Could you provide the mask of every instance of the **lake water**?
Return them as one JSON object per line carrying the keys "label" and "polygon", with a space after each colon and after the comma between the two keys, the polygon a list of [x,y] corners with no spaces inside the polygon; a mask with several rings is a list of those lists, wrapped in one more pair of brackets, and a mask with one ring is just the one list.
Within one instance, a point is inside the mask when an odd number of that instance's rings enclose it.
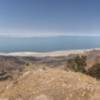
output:
{"label": "lake water", "polygon": [[60,37],[45,37],[45,38],[43,37],[39,38],[41,37],[25,38],[0,38],[0,52],[11,52],[26,51],[42,52],[53,51],[69,50],[83,49],[98,48],[100,48],[100,37],[91,37],[93,36],[89,37],[88,35],[88,37],[84,36],[80,37],[82,36],[64,36],[66,37],[60,36],[62,37],[58,36]]}

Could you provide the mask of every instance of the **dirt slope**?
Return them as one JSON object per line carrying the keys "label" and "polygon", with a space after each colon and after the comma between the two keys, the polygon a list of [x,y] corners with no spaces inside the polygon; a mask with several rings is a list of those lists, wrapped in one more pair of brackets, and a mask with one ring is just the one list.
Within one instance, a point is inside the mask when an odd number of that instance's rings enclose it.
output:
{"label": "dirt slope", "polygon": [[[100,100],[100,95],[99,97],[100,90],[100,86],[99,82],[98,82],[94,79],[88,76],[84,75],[80,73],[71,72],[67,72],[59,69],[49,69],[45,70],[39,69],[38,70],[32,71],[28,71],[23,74],[18,80],[10,82],[4,86],[3,90],[0,94],[1,99],[2,98],[6,98],[8,100]],[[1,86],[1,82],[0,84]]]}

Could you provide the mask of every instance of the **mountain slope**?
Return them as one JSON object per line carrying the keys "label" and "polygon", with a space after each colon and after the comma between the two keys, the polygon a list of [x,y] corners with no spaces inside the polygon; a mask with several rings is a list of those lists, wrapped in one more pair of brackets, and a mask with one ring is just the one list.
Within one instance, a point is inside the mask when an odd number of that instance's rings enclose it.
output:
{"label": "mountain slope", "polygon": [[62,70],[56,69],[57,70],[51,69],[43,70],[41,69],[37,69],[39,70],[31,71],[33,70],[25,72],[18,80],[11,82],[6,86],[4,90],[0,95],[0,97],[4,98],[6,97],[10,99],[11,100],[18,100],[16,99],[20,98],[20,100],[100,100],[100,96],[99,95],[100,91],[98,87],[99,87],[99,82],[98,82],[94,79],[88,76],[84,75],[80,73],[71,72],[67,72]]}

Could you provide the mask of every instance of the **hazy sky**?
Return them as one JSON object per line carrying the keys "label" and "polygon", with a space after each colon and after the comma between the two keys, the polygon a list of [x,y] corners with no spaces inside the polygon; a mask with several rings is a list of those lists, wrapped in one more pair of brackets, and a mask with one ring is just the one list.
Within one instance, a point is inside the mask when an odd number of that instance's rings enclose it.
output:
{"label": "hazy sky", "polygon": [[92,34],[100,35],[100,0],[0,0],[0,35],[17,36],[32,36],[37,35],[41,36],[48,35],[68,35],[70,34],[75,35],[79,34],[82,35],[86,34],[87,35],[94,35]]}

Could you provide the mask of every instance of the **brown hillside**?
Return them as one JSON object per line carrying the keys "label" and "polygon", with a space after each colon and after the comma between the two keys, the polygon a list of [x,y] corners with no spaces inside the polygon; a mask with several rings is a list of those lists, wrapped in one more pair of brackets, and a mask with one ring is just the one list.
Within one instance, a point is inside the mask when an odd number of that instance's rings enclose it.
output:
{"label": "brown hillside", "polygon": [[[28,71],[26,72],[16,81],[11,82],[5,85],[5,87],[2,92],[1,91],[0,97],[5,98],[10,98],[6,100],[100,100],[100,96],[99,95],[100,91],[99,86],[100,84],[94,79],[88,76],[84,75],[80,73],[71,72],[67,72],[62,70],[56,69],[57,70],[52,69],[42,70],[43,69],[39,69],[35,71]],[[1,82],[0,84],[1,86]]]}

